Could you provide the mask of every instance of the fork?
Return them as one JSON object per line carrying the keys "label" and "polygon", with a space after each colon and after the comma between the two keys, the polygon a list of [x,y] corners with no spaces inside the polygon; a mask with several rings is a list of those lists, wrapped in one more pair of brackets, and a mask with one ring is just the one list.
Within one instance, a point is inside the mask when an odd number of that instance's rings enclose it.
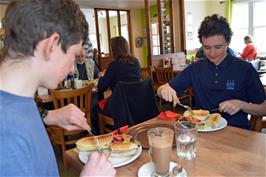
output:
{"label": "fork", "polygon": [[194,113],[191,108],[190,106],[179,103],[179,105],[186,109],[191,113],[194,114]]}
{"label": "fork", "polygon": [[102,153],[102,149],[99,142],[98,138],[93,134],[91,130],[87,129],[87,130],[89,134],[89,135],[93,136],[96,141],[96,147],[98,152],[101,153]]}

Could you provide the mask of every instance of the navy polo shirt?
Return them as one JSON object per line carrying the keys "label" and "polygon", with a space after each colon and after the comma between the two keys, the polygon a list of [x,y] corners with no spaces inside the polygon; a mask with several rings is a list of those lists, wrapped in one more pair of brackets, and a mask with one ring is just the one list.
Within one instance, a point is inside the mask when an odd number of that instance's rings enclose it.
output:
{"label": "navy polo shirt", "polygon": [[[178,93],[182,93],[183,90],[192,85],[194,96],[196,109],[203,109],[210,110],[219,107],[219,103],[228,100],[234,99],[238,99],[246,102],[259,104],[263,102],[266,98],[263,88],[263,86],[256,71],[251,64],[236,57],[230,55],[226,55],[228,56],[217,66],[211,62],[206,58],[193,63],[187,67],[177,76],[169,83],[171,87],[177,91]],[[247,117],[247,113],[241,111],[231,116],[226,113],[222,113],[222,116],[227,120],[229,125],[244,128],[248,128],[249,126]]]}

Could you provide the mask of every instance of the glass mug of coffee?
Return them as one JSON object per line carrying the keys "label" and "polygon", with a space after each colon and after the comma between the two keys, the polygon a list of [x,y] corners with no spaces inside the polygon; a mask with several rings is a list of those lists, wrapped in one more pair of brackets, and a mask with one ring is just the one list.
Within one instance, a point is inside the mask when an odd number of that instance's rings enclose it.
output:
{"label": "glass mug of coffee", "polygon": [[196,156],[196,147],[197,135],[197,131],[196,124],[193,123],[188,121],[180,121],[175,124],[175,133],[176,145],[176,149],[177,157],[188,160],[194,159]]}
{"label": "glass mug of coffee", "polygon": [[147,132],[150,149],[149,150],[149,155],[154,165],[154,171],[152,172],[152,176],[159,177],[165,177],[170,175],[169,168],[172,150],[172,148],[174,132],[172,129],[164,127],[157,127],[151,129]]}

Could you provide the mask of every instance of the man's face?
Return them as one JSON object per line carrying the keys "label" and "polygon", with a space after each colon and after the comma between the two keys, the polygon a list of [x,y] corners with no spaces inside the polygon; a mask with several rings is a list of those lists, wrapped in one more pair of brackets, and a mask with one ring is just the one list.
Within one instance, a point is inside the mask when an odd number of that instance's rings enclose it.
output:
{"label": "man's face", "polygon": [[223,60],[226,57],[227,53],[227,48],[229,44],[228,44],[223,35],[213,35],[215,36],[206,37],[208,38],[202,37],[202,41],[203,51],[207,58],[213,63],[217,65],[219,65]]}

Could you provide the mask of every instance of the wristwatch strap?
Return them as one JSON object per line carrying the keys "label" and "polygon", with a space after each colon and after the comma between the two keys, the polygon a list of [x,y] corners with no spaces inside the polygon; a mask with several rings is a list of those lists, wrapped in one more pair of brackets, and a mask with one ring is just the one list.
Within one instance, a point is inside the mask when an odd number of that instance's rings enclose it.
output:
{"label": "wristwatch strap", "polygon": [[40,115],[43,120],[48,114],[48,110],[44,110],[40,112]]}

